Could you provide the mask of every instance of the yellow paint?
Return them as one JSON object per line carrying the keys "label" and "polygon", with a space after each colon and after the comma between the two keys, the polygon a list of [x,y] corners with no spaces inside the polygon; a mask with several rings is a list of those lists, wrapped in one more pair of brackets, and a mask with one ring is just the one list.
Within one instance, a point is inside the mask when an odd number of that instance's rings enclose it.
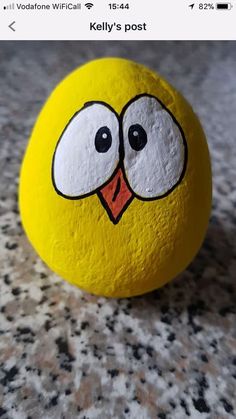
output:
{"label": "yellow paint", "polygon": [[[187,102],[177,91],[158,75],[145,67],[130,61],[116,58],[110,58],[93,61],[77,69],[58,85],[47,101],[40,114],[34,128],[23,162],[20,179],[20,209],[23,225],[31,243],[49,267],[70,282],[94,294],[115,297],[126,297],[145,293],[161,286],[183,271],[195,256],[202,243],[208,223],[211,206],[211,170],[207,143],[198,119]],[[149,202],[144,202],[135,198],[123,215],[119,223],[115,225],[111,222],[97,195],[79,200],[67,200],[56,193],[51,180],[52,159],[58,139],[71,117],[89,101],[104,101],[109,104],[119,113],[127,102],[135,96],[143,93],[148,93],[160,99],[176,118],[184,131],[188,146],[188,161],[186,173],[182,181],[172,193],[163,199]]]}

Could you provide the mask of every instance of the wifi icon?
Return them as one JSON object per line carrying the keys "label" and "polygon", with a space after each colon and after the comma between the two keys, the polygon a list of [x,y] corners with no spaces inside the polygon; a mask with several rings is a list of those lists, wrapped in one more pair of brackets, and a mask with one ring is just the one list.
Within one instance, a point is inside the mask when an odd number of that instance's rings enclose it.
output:
{"label": "wifi icon", "polygon": [[94,5],[95,4],[90,3],[86,3],[85,6],[87,9],[91,9]]}

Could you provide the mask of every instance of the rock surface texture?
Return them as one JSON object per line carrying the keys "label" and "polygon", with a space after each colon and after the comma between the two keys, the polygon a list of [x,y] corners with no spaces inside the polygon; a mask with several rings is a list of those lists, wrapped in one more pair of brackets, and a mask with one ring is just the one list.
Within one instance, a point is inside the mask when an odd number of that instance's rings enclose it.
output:
{"label": "rock surface texture", "polygon": [[[236,417],[236,282],[236,220],[235,216],[236,202],[235,182],[236,176],[236,43],[222,42],[132,42],[14,43],[4,42],[0,46],[0,306],[0,417],[4,419],[71,419],[75,418],[98,419],[114,418],[149,419],[155,418],[166,419],[223,419]],[[36,255],[23,232],[18,211],[17,196],[19,168],[33,124],[47,96],[60,80],[73,69],[87,60],[105,55],[126,57],[141,62],[159,72],[187,98],[200,118],[208,140],[213,166],[213,209],[206,240],[196,259],[181,276],[160,290],[143,296],[129,299],[106,299],[89,295],[66,283],[46,268]]]}

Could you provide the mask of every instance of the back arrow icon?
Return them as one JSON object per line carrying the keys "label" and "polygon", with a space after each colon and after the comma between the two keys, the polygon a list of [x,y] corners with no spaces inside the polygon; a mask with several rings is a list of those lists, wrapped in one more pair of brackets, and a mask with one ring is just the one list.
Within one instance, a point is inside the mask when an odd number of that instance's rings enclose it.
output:
{"label": "back arrow icon", "polygon": [[195,4],[191,4],[189,6],[192,10]]}
{"label": "back arrow icon", "polygon": [[11,30],[15,32],[16,31],[14,27],[13,27],[16,22],[14,20],[12,23],[11,22],[9,26],[8,26]]}

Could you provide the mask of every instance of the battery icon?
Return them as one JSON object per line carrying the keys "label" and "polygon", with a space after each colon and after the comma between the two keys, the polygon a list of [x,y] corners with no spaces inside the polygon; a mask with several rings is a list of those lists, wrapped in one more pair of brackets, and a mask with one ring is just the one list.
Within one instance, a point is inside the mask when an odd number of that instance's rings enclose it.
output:
{"label": "battery icon", "polygon": [[216,5],[216,9],[219,10],[231,10],[233,6],[232,5],[231,3],[217,3]]}

